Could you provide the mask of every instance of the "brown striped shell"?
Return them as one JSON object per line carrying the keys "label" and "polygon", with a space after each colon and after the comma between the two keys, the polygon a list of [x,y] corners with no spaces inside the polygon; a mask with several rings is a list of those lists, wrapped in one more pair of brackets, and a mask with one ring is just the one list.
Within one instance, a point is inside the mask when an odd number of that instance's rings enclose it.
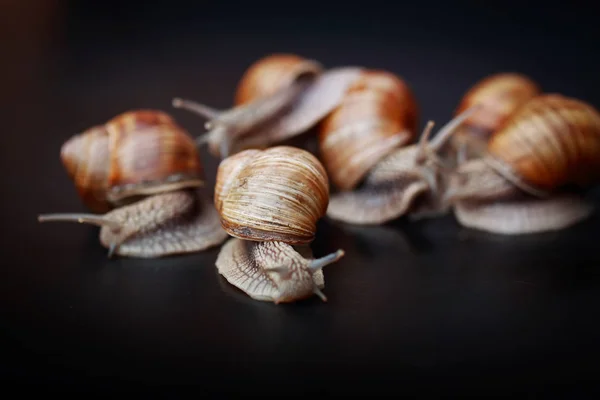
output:
{"label": "brown striped shell", "polygon": [[304,75],[309,75],[313,76],[321,73],[323,69],[319,63],[293,54],[272,54],[257,61],[248,68],[242,77],[235,95],[235,105],[239,105],[249,103],[261,98],[267,97],[272,95],[280,89],[289,86],[300,77]]}
{"label": "brown striped shell", "polygon": [[[484,105],[479,110],[466,120],[461,131],[488,136],[500,128],[507,120],[520,106],[540,93],[540,88],[535,82],[525,75],[514,73],[498,73],[484,78],[467,91],[456,110],[455,116],[478,104]],[[457,134],[461,134],[460,130]]]}
{"label": "brown striped shell", "polygon": [[185,188],[202,186],[203,170],[195,142],[169,115],[160,111],[148,110],[127,111],[115,117],[103,125],[95,126],[72,137],[64,143],[61,149],[61,160],[69,176],[73,181],[80,196],[86,206],[96,212],[105,212],[140,197]]}
{"label": "brown striped shell", "polygon": [[512,182],[524,190],[533,194],[547,193],[566,185],[574,185],[585,186],[600,179],[600,115],[594,107],[582,101],[557,94],[543,94],[529,101],[516,112],[500,131],[493,135],[488,144],[489,161],[491,166]]}
{"label": "brown striped shell", "polygon": [[264,150],[246,150],[229,157],[221,162],[218,169],[215,193],[215,205],[220,215],[223,228],[232,236],[243,239],[257,241],[280,241],[290,244],[306,244],[314,240],[317,221],[325,215],[329,199],[329,184],[326,172],[319,160],[307,151],[298,148],[286,146],[277,146]]}
{"label": "brown striped shell", "polygon": [[349,190],[357,186],[371,168],[397,148],[412,140],[416,135],[418,112],[417,103],[412,91],[402,79],[391,73],[379,70],[364,70],[349,88],[341,102],[321,123],[319,137],[320,156],[333,184],[341,190]]}

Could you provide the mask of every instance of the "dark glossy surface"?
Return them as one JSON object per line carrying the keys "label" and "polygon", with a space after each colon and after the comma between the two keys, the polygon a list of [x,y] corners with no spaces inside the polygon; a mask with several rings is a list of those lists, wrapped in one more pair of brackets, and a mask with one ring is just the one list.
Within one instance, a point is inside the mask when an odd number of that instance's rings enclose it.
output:
{"label": "dark glossy surface", "polygon": [[[65,33],[57,16],[57,33],[37,59],[33,39],[10,50],[20,64],[4,73],[2,153],[1,159],[3,259],[0,281],[0,333],[5,346],[0,357],[3,377],[15,381],[84,383],[110,385],[121,382],[150,384],[169,383],[199,384],[199,390],[264,392],[281,397],[291,392],[368,393],[392,390],[425,392],[455,389],[491,394],[514,390],[550,392],[565,389],[582,393],[597,376],[600,292],[599,216],[566,231],[526,237],[498,237],[460,228],[452,216],[417,222],[399,221],[382,227],[358,228],[321,221],[313,250],[317,256],[343,247],[347,256],[325,270],[327,304],[315,299],[296,304],[277,306],[250,300],[218,277],[214,263],[219,250],[160,260],[107,259],[95,227],[72,224],[37,224],[37,213],[84,211],[59,161],[59,147],[70,135],[131,108],[159,108],[170,112],[193,133],[201,133],[203,120],[169,106],[173,96],[191,97],[223,109],[231,104],[235,86],[245,68],[257,58],[274,51],[294,52],[318,59],[326,65],[360,64],[401,74],[413,88],[421,106],[421,128],[428,118],[445,124],[468,86],[487,74],[511,69],[531,75],[545,88],[600,104],[597,51],[598,35],[592,35],[591,11],[573,17],[575,10],[487,10],[468,1],[444,7],[438,5],[382,10],[382,14],[352,8],[341,14],[332,7],[309,20],[310,7],[284,19],[285,11],[238,10],[232,17],[226,4],[143,12],[106,1],[96,10],[70,10]],[[213,186],[217,162],[204,151],[208,183]],[[37,68],[24,67],[33,59]]]}

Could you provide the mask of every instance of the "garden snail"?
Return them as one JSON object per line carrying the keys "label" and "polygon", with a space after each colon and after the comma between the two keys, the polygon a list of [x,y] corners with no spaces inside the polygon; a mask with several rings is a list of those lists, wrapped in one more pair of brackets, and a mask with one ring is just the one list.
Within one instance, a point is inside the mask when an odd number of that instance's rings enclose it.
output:
{"label": "garden snail", "polygon": [[[404,147],[399,147],[408,137],[412,138],[411,129],[416,129],[414,100],[405,92],[402,100],[396,103],[398,119],[398,134],[386,137],[383,130],[355,130],[367,140],[363,146],[357,145],[351,146],[343,142],[347,134],[328,131],[326,123],[320,137],[320,155],[332,179],[342,190],[331,195],[327,215],[331,219],[353,224],[381,224],[409,213],[412,217],[437,214],[445,212],[444,205],[440,202],[445,185],[446,169],[450,168],[438,154],[457,127],[481,106],[474,106],[460,114],[442,128],[435,139],[428,141],[434,123],[429,120],[418,142]],[[369,143],[369,137],[376,137],[384,143],[388,141],[390,148],[376,143]],[[394,144],[389,143],[394,138],[403,138]]]}
{"label": "garden snail", "polygon": [[471,160],[461,165],[450,178],[445,200],[453,205],[457,219],[462,225],[495,233],[510,234],[521,234],[562,229],[581,221],[592,213],[593,209],[578,192],[590,185],[597,183],[600,177],[600,115],[594,107],[580,100],[557,94],[542,94],[525,103],[489,141],[485,155],[479,159]]}
{"label": "garden snail", "polygon": [[207,142],[211,153],[222,158],[245,148],[262,148],[282,142],[306,131],[331,111],[340,101],[349,84],[358,76],[360,69],[352,67],[336,68],[325,71],[320,63],[292,54],[272,54],[257,61],[248,68],[239,83],[235,97],[235,105],[231,110],[220,111],[192,101],[174,98],[173,107],[186,109],[209,119],[205,126],[209,131],[197,139],[199,144]]}
{"label": "garden snail", "polygon": [[339,260],[344,254],[343,249],[318,259],[312,259],[308,245],[314,240],[317,221],[326,214],[329,195],[329,181],[322,164],[310,152],[290,146],[276,146],[264,150],[246,149],[221,161],[218,169],[214,200],[223,227],[233,238],[222,247],[216,262],[217,270],[229,283],[243,291],[253,299],[278,303],[291,302],[316,295],[327,301],[321,290],[324,286],[323,267]]}
{"label": "garden snail", "polygon": [[203,170],[195,142],[171,117],[161,111],[149,110],[137,110],[120,114],[103,125],[93,127],[72,137],[63,144],[61,151],[61,159],[83,202],[94,214],[79,214],[73,213],[40,215],[38,221],[68,221],[101,225],[100,239],[102,244],[109,249],[109,257],[115,252],[120,255],[142,257],[156,257],[170,254],[199,251],[223,242],[227,236],[220,226],[218,215],[212,204],[202,196],[199,187],[203,185]]}
{"label": "garden snail", "polygon": [[501,128],[510,116],[524,103],[541,93],[540,87],[530,78],[522,74],[514,73],[497,73],[484,78],[471,87],[462,98],[455,112],[455,116],[477,104],[482,104],[481,109],[466,120],[453,136],[450,142],[454,152],[464,152],[459,158],[464,159],[475,158],[483,154],[489,137],[496,131]]}

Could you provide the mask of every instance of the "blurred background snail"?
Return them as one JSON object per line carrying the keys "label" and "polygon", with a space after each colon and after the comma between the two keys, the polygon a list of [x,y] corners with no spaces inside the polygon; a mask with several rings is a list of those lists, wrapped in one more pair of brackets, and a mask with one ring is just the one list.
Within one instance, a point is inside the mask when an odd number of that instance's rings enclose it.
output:
{"label": "blurred background snail", "polygon": [[326,302],[326,298],[321,290],[324,286],[323,267],[339,260],[345,254],[341,249],[320,259],[313,259],[309,245],[315,238],[317,221],[325,215],[329,197],[329,183],[325,170],[317,158],[305,150],[288,146],[277,146],[264,150],[252,149],[244,150],[221,161],[217,173],[214,202],[224,228],[233,238],[222,247],[216,263],[219,273],[231,284],[257,300],[279,303],[296,301],[316,295]]}
{"label": "blurred background snail", "polygon": [[100,241],[109,251],[109,257],[114,253],[127,256],[155,257],[178,253],[200,251],[223,242],[228,237],[220,226],[218,215],[212,203],[199,189],[203,184],[203,169],[197,148],[193,139],[166,113],[154,110],[135,110],[121,114],[102,125],[92,127],[66,141],[61,148],[61,160],[82,201],[95,214],[49,214],[39,216],[39,221],[69,221],[101,225]]}
{"label": "blurred background snail", "polygon": [[496,233],[511,234],[523,234],[562,229],[586,218],[592,213],[593,207],[584,199],[583,191],[600,179],[600,115],[595,107],[580,100],[557,94],[544,94],[527,101],[490,140],[484,156],[464,163],[452,174],[445,200],[453,205],[457,219],[464,226]]}
{"label": "blurred background snail", "polygon": [[463,153],[457,157],[463,160],[478,157],[484,153],[489,137],[503,126],[511,115],[516,112],[521,105],[541,93],[539,85],[526,75],[515,73],[497,73],[486,77],[475,84],[464,94],[454,114],[458,115],[477,104],[482,104],[480,110],[467,119],[452,137],[449,143],[454,154]]}
{"label": "blurred background snail", "polygon": [[234,107],[228,110],[221,111],[193,101],[177,98],[173,99],[173,106],[194,112],[208,119],[205,126],[209,131],[197,139],[199,144],[207,142],[212,155],[222,158],[247,148],[263,148],[282,142],[308,130],[326,115],[339,103],[347,88],[358,75],[361,69],[352,67],[337,68],[325,70],[319,62],[292,54],[272,54],[257,61],[248,68],[239,82],[234,101]]}
{"label": "blurred background snail", "polygon": [[382,224],[406,214],[415,216],[442,213],[440,200],[444,189],[445,170],[450,168],[438,154],[459,125],[481,106],[474,106],[464,111],[447,124],[432,141],[428,140],[434,123],[429,121],[417,144],[404,145],[416,137],[418,108],[413,94],[401,79],[389,73],[375,71],[363,75],[364,81],[358,81],[339,107],[323,122],[319,138],[319,154],[325,167],[338,191],[332,194],[327,212],[329,218],[350,224]]}
{"label": "blurred background snail", "polygon": [[351,190],[374,165],[398,148],[413,140],[417,136],[418,108],[415,96],[404,80],[392,73],[380,70],[363,70],[357,79],[353,82],[345,93],[340,103],[319,125],[319,155],[335,187],[341,190]]}

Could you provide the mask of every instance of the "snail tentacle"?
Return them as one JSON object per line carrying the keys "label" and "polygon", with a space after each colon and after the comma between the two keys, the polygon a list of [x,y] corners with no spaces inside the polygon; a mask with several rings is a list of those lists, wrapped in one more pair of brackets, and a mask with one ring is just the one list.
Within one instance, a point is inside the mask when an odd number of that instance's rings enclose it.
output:
{"label": "snail tentacle", "polygon": [[313,289],[313,293],[319,297],[323,302],[327,302],[328,301],[326,296],[318,286],[314,286]]}
{"label": "snail tentacle", "polygon": [[108,258],[111,258],[118,247],[126,238],[127,236],[119,234],[125,230],[122,224],[105,216],[85,213],[55,213],[51,214],[43,214],[38,216],[38,222],[73,222],[96,225],[102,228],[106,227],[111,230],[113,239],[109,242]]}
{"label": "snail tentacle", "polygon": [[213,120],[218,119],[222,112],[206,105],[190,100],[183,99],[179,98],[174,98],[172,101],[172,107],[177,108],[184,109],[204,117],[210,121]]}
{"label": "snail tentacle", "polygon": [[113,231],[118,231],[121,229],[121,225],[115,221],[109,219],[104,216],[100,215],[84,213],[54,213],[50,214],[42,214],[38,216],[38,222],[73,222],[91,224],[101,227],[106,226],[110,227]]}
{"label": "snail tentacle", "polygon": [[474,114],[474,113],[482,108],[482,104],[476,104],[461,113],[448,122],[429,143],[429,146],[433,152],[439,152],[441,149],[456,132],[458,127],[467,119]]}
{"label": "snail tentacle", "polygon": [[320,270],[328,265],[336,262],[345,255],[344,251],[340,249],[335,252],[321,258],[315,259],[308,264],[308,268],[314,271]]}

